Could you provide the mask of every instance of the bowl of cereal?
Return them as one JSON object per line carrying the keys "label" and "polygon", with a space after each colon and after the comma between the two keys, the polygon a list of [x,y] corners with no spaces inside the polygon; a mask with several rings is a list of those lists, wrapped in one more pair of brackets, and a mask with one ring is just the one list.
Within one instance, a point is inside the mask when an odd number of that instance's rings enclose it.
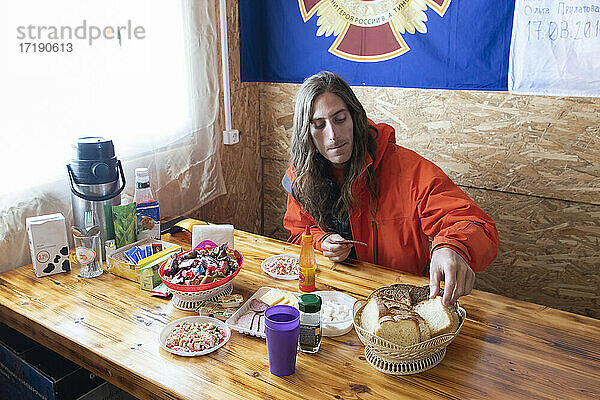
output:
{"label": "bowl of cereal", "polygon": [[313,293],[320,296],[322,301],[321,311],[322,329],[323,336],[332,337],[344,335],[351,331],[353,327],[353,306],[356,301],[355,298],[342,292],[334,291],[317,291]]}

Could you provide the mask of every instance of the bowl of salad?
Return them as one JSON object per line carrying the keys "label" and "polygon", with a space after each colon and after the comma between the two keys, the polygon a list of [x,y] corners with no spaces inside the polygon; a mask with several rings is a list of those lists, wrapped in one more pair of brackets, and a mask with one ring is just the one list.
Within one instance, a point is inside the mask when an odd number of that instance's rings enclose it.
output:
{"label": "bowl of salad", "polygon": [[230,338],[231,332],[224,322],[218,320],[210,317],[196,316],[191,316],[178,319],[166,325],[161,331],[159,335],[159,342],[161,347],[165,350],[171,353],[182,356],[201,356],[212,352],[223,346]]}
{"label": "bowl of salad", "polygon": [[277,279],[292,280],[298,279],[299,269],[298,259],[299,261],[299,255],[295,254],[278,254],[265,259],[261,264],[261,269],[267,274]]}

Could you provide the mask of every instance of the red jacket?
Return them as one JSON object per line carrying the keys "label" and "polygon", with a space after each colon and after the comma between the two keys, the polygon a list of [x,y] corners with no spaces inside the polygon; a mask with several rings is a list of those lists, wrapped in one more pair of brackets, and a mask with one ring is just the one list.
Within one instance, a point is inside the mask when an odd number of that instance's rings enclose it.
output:
{"label": "red jacket", "polygon": [[[380,185],[380,193],[377,213],[374,219],[368,210],[369,196],[365,182],[365,171],[354,183],[352,189],[357,205],[351,209],[349,219],[354,240],[366,242],[368,246],[354,246],[358,259],[419,275],[426,275],[432,251],[440,247],[449,247],[457,251],[468,263],[474,271],[481,271],[496,258],[498,246],[498,234],[493,220],[487,215],[434,164],[412,151],[395,144],[394,128],[386,124],[377,124],[377,155],[374,161],[368,156],[368,165],[373,162],[376,177]],[[291,233],[288,242],[301,244],[301,235],[306,225],[311,226],[316,248],[321,251],[321,242],[330,234],[317,227],[313,219],[307,212],[290,194],[295,172],[294,166],[290,166],[281,182],[288,192],[287,209],[282,225]]]}

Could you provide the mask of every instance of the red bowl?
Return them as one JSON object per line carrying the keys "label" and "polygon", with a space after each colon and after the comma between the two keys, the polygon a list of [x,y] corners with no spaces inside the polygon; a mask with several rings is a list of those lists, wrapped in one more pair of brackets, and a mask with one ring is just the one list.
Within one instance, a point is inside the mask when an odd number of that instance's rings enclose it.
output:
{"label": "red bowl", "polygon": [[[173,284],[164,278],[164,269],[169,259],[162,263],[158,271],[161,279],[166,286],[171,289],[182,292],[200,292],[219,287],[234,279],[241,269],[243,262],[243,256],[236,250],[228,248],[229,251],[234,253],[235,258],[238,263],[238,267],[235,272],[219,280],[207,284],[195,285],[187,285]],[[209,250],[218,246],[208,246],[202,248]],[[192,251],[191,250],[180,254],[179,253],[178,258]],[[195,250],[200,248],[198,245]]]}

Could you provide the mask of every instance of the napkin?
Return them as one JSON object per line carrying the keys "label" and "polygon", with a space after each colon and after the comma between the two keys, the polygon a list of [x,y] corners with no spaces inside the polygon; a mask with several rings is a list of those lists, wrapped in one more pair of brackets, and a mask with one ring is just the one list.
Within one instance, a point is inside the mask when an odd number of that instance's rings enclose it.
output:
{"label": "napkin", "polygon": [[223,225],[194,225],[192,233],[192,249],[205,240],[209,240],[213,242],[217,245],[227,243],[229,248],[234,248],[234,226],[229,224],[225,224]]}

